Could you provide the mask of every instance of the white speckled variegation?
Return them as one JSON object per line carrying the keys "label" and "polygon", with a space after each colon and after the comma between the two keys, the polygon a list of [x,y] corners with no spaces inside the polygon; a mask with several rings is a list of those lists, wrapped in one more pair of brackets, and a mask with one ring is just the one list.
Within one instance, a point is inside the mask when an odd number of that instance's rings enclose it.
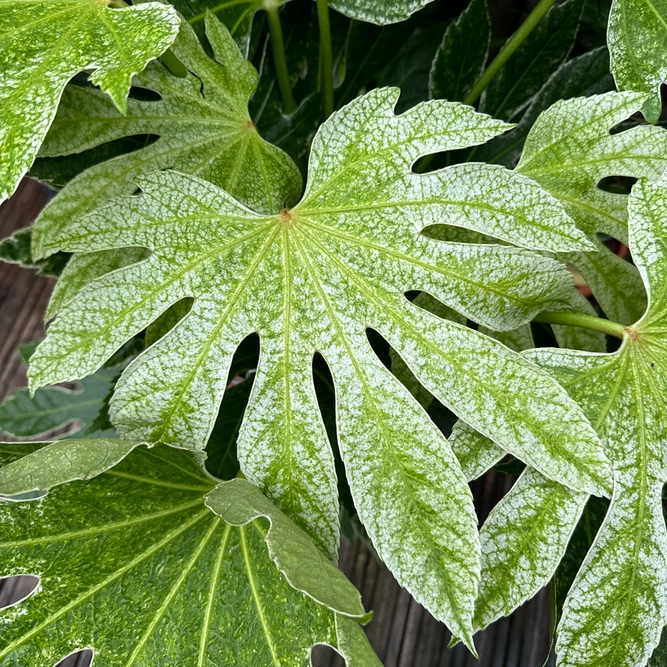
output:
{"label": "white speckled variegation", "polygon": [[667,190],[642,179],[633,189],[629,205],[630,248],[649,295],[649,306],[643,317],[630,327],[621,348],[613,354],[587,354],[565,350],[536,350],[526,354],[556,377],[581,406],[599,433],[615,471],[615,486],[611,505],[604,523],[569,593],[558,630],[557,654],[559,667],[643,667],[660,639],[661,630],[667,619],[667,533],[662,511],[661,488],[666,479],[667,415],[665,400],[667,393],[667,236]]}
{"label": "white speckled variegation", "polygon": [[510,491],[491,512],[480,531],[480,538],[482,553],[480,587],[475,609],[475,629],[483,629],[499,617],[508,615],[548,583],[565,552],[569,540],[588,498],[588,494],[573,491],[545,477],[531,468],[526,468]]}
{"label": "white speckled variegation", "polygon": [[470,491],[449,445],[409,393],[378,360],[367,341],[366,329],[373,328],[386,338],[424,386],[479,431],[512,450],[548,476],[581,491],[603,493],[612,482],[597,436],[579,408],[552,378],[498,342],[478,332],[440,318],[408,302],[403,293],[417,288],[490,328],[511,330],[569,299],[571,282],[561,263],[515,247],[441,242],[420,234],[426,226],[445,223],[463,226],[519,245],[558,252],[587,246],[582,236],[552,197],[524,176],[490,165],[466,164],[423,175],[413,174],[410,166],[423,154],[463,147],[496,136],[505,126],[460,104],[432,100],[395,117],[396,89],[377,89],[336,113],[321,127],[313,143],[306,194],[295,207],[272,216],[252,212],[221,189],[194,176],[165,171],[137,179],[142,195],[121,198],[69,225],[43,245],[43,251],[96,251],[128,246],[149,248],[150,258],[97,279],[63,307],[31,361],[32,387],[79,377],[99,366],[117,347],[182,298],[195,297],[190,313],[130,365],[118,383],[110,411],[120,433],[203,449],[220,405],[233,352],[246,335],[257,330],[261,343],[260,364],[238,443],[243,473],[260,486],[333,557],[337,541],[337,502],[332,455],[317,408],[311,371],[313,353],[318,350],[328,362],[336,385],[338,437],[356,507],[379,553],[403,585],[471,647],[473,603],[477,588],[479,548]]}
{"label": "white speckled variegation", "polygon": [[[596,234],[604,233],[627,244],[627,196],[602,190],[597,184],[605,177],[620,176],[658,180],[667,166],[667,131],[663,128],[641,125],[610,135],[610,129],[640,109],[647,95],[631,92],[621,93],[611,92],[586,98],[575,98],[558,102],[539,115],[527,137],[517,171],[534,179],[561,202],[574,221],[595,240]],[[630,324],[640,318],[646,306],[645,295],[641,281],[634,266],[617,257],[597,243],[599,252],[574,253],[566,258],[579,269],[608,317],[625,324]]]}
{"label": "white speckled variegation", "polygon": [[147,63],[164,52],[176,38],[179,20],[173,8],[155,3],[110,10],[104,0],[0,0],[0,170],[0,202],[12,194],[23,175],[27,172],[52,121],[65,85],[77,73],[86,69],[94,70],[90,79],[110,96],[119,110],[124,113],[132,76],[143,70]]}
{"label": "white speckled variegation", "polygon": [[610,68],[619,90],[630,90],[644,93],[648,96],[641,111],[649,122],[654,123],[658,121],[662,108],[660,89],[661,84],[667,81],[667,2],[663,0],[613,0],[608,21],[607,43],[610,55]]}
{"label": "white speckled variegation", "polygon": [[245,60],[225,26],[209,13],[206,19],[206,34],[215,56],[215,61],[205,53],[191,27],[184,21],[172,50],[189,71],[184,78],[174,76],[160,62],[151,63],[142,74],[134,78],[133,85],[159,94],[160,100],[128,99],[126,115],[120,114],[104,95],[95,89],[70,86],[66,89],[57,115],[41,149],[42,156],[57,156],[80,152],[126,137],[145,134],[158,135],[157,142],[91,167],[72,180],[43,210],[34,225],[33,251],[40,257],[49,239],[74,220],[119,195],[130,195],[136,190],[136,176],[161,169],[172,169],[199,176],[221,187],[251,209],[266,213],[277,213],[282,207],[294,205],[301,194],[302,180],[297,167],[285,153],[260,137],[249,116],[248,100],[257,87],[258,75],[252,64]]}

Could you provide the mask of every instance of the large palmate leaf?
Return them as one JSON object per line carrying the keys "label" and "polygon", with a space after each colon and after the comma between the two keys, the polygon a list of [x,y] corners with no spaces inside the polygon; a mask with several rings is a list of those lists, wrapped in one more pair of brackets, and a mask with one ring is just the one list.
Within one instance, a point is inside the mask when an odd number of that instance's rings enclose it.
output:
{"label": "large palmate leaf", "polygon": [[[90,647],[95,651],[95,660],[112,667],[136,664],[243,666],[277,664],[301,667],[309,664],[310,648],[316,643],[326,643],[340,649],[366,640],[357,623],[330,610],[353,616],[364,614],[357,591],[312,545],[299,549],[299,568],[294,568],[295,546],[308,538],[244,480],[224,483],[212,492],[209,503],[221,493],[227,500],[220,518],[206,507],[204,495],[216,486],[190,453],[164,447],[138,448],[116,467],[89,481],[71,483],[51,491],[42,502],[0,503],[3,530],[0,542],[2,576],[30,573],[40,577],[40,587],[26,600],[0,612],[3,631],[0,662],[7,666],[53,664],[75,650]],[[379,665],[366,645],[364,654],[346,656],[349,665]],[[34,450],[35,445],[18,445],[13,453],[0,453],[0,461],[5,464]],[[299,591],[291,587],[285,577],[298,579]],[[234,525],[224,521],[229,513]]]}
{"label": "large palmate leaf", "polygon": [[[633,255],[649,293],[649,307],[639,322],[627,328],[622,347],[614,354],[590,354],[568,350],[542,349],[525,353],[556,377],[582,407],[600,435],[615,471],[615,485],[611,504],[604,522],[569,592],[558,629],[558,665],[581,667],[611,665],[643,667],[658,641],[667,617],[667,533],[662,512],[661,489],[667,476],[665,468],[667,366],[664,359],[667,342],[665,286],[667,282],[667,254],[664,241],[667,231],[667,190],[642,180],[634,188],[630,198],[630,242]],[[572,491],[555,486],[552,495],[541,500],[545,509],[565,493],[572,496],[570,502],[578,502]],[[503,540],[505,545],[523,537],[523,531],[508,527]],[[494,557],[509,562],[510,549]],[[549,576],[549,565],[542,561],[542,576]],[[541,532],[554,530],[547,519]],[[503,595],[497,595],[496,603],[502,603]],[[567,527],[558,521],[560,531]],[[511,585],[506,577],[505,587]]]}
{"label": "large palmate leaf", "polygon": [[367,341],[367,327],[384,335],[427,389],[477,429],[523,457],[543,473],[579,490],[599,493],[610,486],[607,465],[594,432],[578,408],[552,379],[493,339],[430,314],[404,298],[407,290],[422,289],[463,314],[494,329],[513,329],[545,309],[569,304],[571,282],[562,266],[535,253],[507,246],[446,243],[419,234],[428,225],[447,223],[468,227],[517,244],[555,251],[585,247],[583,237],[552,198],[525,177],[489,164],[458,165],[431,174],[415,175],[409,167],[423,154],[464,147],[497,135],[505,126],[460,104],[434,100],[397,117],[392,112],[399,91],[379,88],[349,105],[324,123],[313,143],[306,194],[296,206],[271,217],[253,213],[218,187],[194,177],[166,171],[138,179],[142,196],[122,198],[53,234],[43,228],[35,241],[43,254],[61,249],[94,251],[126,246],[150,248],[150,258],[95,281],[62,309],[31,362],[32,386],[62,381],[93,370],[130,336],[146,327],[175,301],[195,298],[189,315],[129,366],[117,385],[110,413],[123,436],[203,449],[217,414],[234,350],[247,335],[257,330],[263,351],[238,443],[242,471],[306,529],[333,558],[336,551],[338,512],[334,463],[313,390],[312,357],[318,350],[329,365],[338,392],[337,425],[340,449],[357,509],[381,557],[406,587],[468,642],[476,586],[478,545],[470,493],[448,444],[412,397],[381,363]]}
{"label": "large palmate leaf", "polygon": [[649,122],[655,123],[659,118],[662,108],[660,89],[661,84],[667,81],[667,56],[664,51],[667,40],[667,4],[662,0],[613,0],[609,18],[607,39],[611,60],[611,69],[619,90],[628,90],[645,92],[648,96],[641,110]]}
{"label": "large palmate leaf", "polygon": [[[183,24],[172,50],[190,71],[185,78],[175,77],[160,63],[152,63],[144,73],[134,79],[134,85],[154,91],[161,96],[157,101],[129,100],[127,113],[123,116],[95,89],[70,86],[66,89],[60,109],[41,151],[47,156],[80,151],[124,137],[140,134],[159,135],[159,139],[146,147],[96,165],[72,180],[44,210],[34,225],[37,229],[47,228],[51,234],[112,196],[134,193],[136,175],[159,169],[174,168],[186,173],[196,174],[224,188],[249,207],[259,211],[275,213],[284,206],[295,203],[301,191],[301,178],[298,170],[287,155],[260,138],[250,118],[247,107],[248,101],[257,84],[257,74],[251,64],[244,60],[225,27],[210,14],[206,21],[208,37],[219,63],[208,58],[190,27]],[[91,264],[99,267],[100,260],[96,258]]]}
{"label": "large palmate leaf", "polygon": [[531,354],[559,380],[582,406],[598,430],[615,470],[615,488],[610,508],[596,541],[574,583],[564,606],[557,646],[560,665],[644,665],[659,640],[662,627],[667,619],[667,534],[662,513],[661,490],[667,476],[665,467],[667,366],[664,360],[667,347],[666,320],[667,253],[664,240],[667,235],[667,189],[640,180],[630,196],[630,247],[649,294],[649,307],[642,318],[629,328],[620,350],[612,355],[589,355],[562,350],[538,351]]}
{"label": "large palmate leaf", "polygon": [[143,70],[149,61],[164,52],[175,39],[178,28],[178,19],[173,8],[154,3],[119,9],[109,9],[106,2],[94,0],[0,0],[0,115],[3,120],[0,126],[0,202],[11,195],[31,164],[55,114],[59,99],[67,82],[76,74],[85,69],[94,69],[91,80],[110,96],[120,111],[124,113],[132,76]]}
{"label": "large palmate leaf", "polygon": [[[528,135],[517,171],[531,177],[561,201],[570,215],[593,239],[600,232],[627,243],[627,196],[602,190],[598,185],[602,179],[612,176],[659,178],[667,166],[667,131],[661,128],[639,125],[611,135],[610,129],[637,111],[645,98],[642,94],[613,92],[586,98],[576,98],[558,102],[540,115]],[[646,303],[638,273],[632,265],[615,256],[600,243],[598,253],[574,253],[568,258],[581,272],[609,319],[628,324],[636,321],[643,313]]]}
{"label": "large palmate leaf", "polygon": [[[109,394],[122,368],[101,368],[91,375],[80,380],[80,389],[72,389],[61,387],[47,387],[38,389],[31,397],[27,388],[20,388],[0,404],[0,431],[21,438],[38,436],[69,426],[74,427],[67,432],[67,437],[74,438],[88,437],[90,429],[103,407],[105,399]],[[113,428],[102,432],[95,432],[95,437],[113,437]]]}

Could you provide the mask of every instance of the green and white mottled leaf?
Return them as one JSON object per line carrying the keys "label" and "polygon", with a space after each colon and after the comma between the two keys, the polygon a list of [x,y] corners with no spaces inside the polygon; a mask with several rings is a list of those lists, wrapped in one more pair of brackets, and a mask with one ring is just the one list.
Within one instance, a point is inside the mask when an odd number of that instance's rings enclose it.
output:
{"label": "green and white mottled leaf", "polygon": [[[47,387],[38,389],[32,397],[27,387],[19,389],[0,404],[0,431],[19,438],[35,437],[69,426],[74,427],[65,434],[69,438],[80,438],[92,435],[89,429],[102,409],[105,399],[109,394],[120,371],[120,368],[101,368],[91,375],[79,381],[81,389],[72,389],[61,387]],[[102,432],[95,432],[95,437],[113,437],[115,433],[113,428]]]}
{"label": "green and white mottled leaf", "polygon": [[206,496],[206,505],[227,523],[233,526],[244,526],[261,517],[268,519],[271,525],[267,533],[268,552],[270,556],[292,587],[308,595],[318,602],[343,615],[362,618],[366,615],[359,593],[340,571],[316,547],[311,539],[261,493],[257,487],[242,479],[235,479],[220,484]]}
{"label": "green and white mottled leaf", "polygon": [[[224,26],[210,14],[207,20],[207,34],[217,60],[206,55],[191,28],[184,22],[172,50],[188,69],[187,77],[173,76],[161,63],[152,63],[132,84],[160,94],[158,101],[128,100],[127,114],[122,115],[95,89],[70,86],[66,89],[59,111],[42,149],[42,155],[59,155],[86,150],[121,138],[139,134],[160,135],[158,140],[143,148],[95,165],[72,180],[44,209],[35,223],[32,249],[37,257],[44,254],[41,245],[44,235],[54,235],[74,218],[80,217],[114,197],[134,194],[137,176],[157,170],[170,168],[197,175],[224,188],[245,205],[261,212],[274,213],[296,202],[301,192],[301,176],[296,166],[286,154],[260,138],[250,118],[247,107],[249,98],[257,86],[258,76],[252,65],[244,59]],[[81,280],[89,279],[84,269]],[[72,279],[73,267],[68,274],[68,281]]]}
{"label": "green and white mottled leaf", "polygon": [[227,524],[205,506],[203,495],[215,486],[192,454],[167,447],[139,448],[111,470],[87,482],[75,482],[51,491],[42,502],[0,503],[3,531],[0,543],[2,576],[30,573],[40,578],[40,587],[27,599],[0,612],[4,632],[0,658],[3,665],[54,664],[75,650],[92,647],[97,662],[113,667],[131,664],[257,666],[272,664],[300,667],[309,665],[310,649],[316,642],[338,646],[335,613],[291,587],[275,566],[267,550],[267,544],[282,557],[283,549],[267,532],[264,518],[238,528]]}
{"label": "green and white mottled leaf", "polygon": [[503,459],[507,452],[496,444],[489,438],[483,435],[460,419],[455,423],[449,439],[450,444],[467,480],[471,481],[478,478]]}
{"label": "green and white mottled leaf", "polygon": [[[26,493],[33,491],[45,491],[72,481],[91,479],[115,466],[139,445],[148,445],[148,443],[115,439],[96,438],[98,439],[72,439],[43,443],[40,448],[0,468],[0,494],[7,496]],[[6,443],[3,448],[12,448],[12,444]]]}
{"label": "green and white mottled leaf", "polygon": [[667,387],[667,366],[665,359],[667,322],[666,317],[667,254],[664,240],[667,234],[667,191],[642,179],[633,189],[629,202],[631,252],[649,293],[649,307],[639,322],[629,327],[620,349],[613,354],[599,355],[563,350],[535,350],[528,355],[555,376],[582,407],[600,435],[615,471],[615,488],[608,514],[566,600],[558,630],[558,665],[582,667],[595,665],[644,666],[657,643],[667,616],[667,533],[662,512],[661,488],[666,478],[667,411],[664,404]]}
{"label": "green and white mottled leaf", "polygon": [[584,4],[584,0],[569,0],[552,7],[492,79],[480,98],[480,110],[495,117],[510,120],[528,104],[555,71],[568,56],[574,44]]}
{"label": "green and white mottled leaf", "polygon": [[527,467],[509,492],[492,511],[479,532],[482,551],[480,588],[475,609],[475,629],[483,629],[499,617],[508,615],[524,602],[535,595],[549,581],[566,551],[567,545],[588,498],[588,494],[573,491],[548,479],[533,469]]}
{"label": "green and white mottled leaf", "polygon": [[476,588],[478,546],[470,492],[448,444],[414,399],[383,365],[368,343],[366,328],[372,328],[387,340],[426,388],[463,419],[546,474],[580,490],[599,493],[611,485],[608,467],[596,436],[580,410],[551,378],[490,337],[441,319],[410,303],[404,296],[409,290],[424,290],[459,312],[495,329],[514,329],[548,307],[557,308],[568,299],[572,280],[560,264],[537,254],[508,246],[444,243],[419,234],[424,227],[445,221],[522,245],[555,250],[582,247],[582,236],[554,200],[526,178],[492,165],[461,165],[419,176],[410,167],[422,154],[459,148],[497,135],[505,126],[461,104],[431,101],[395,117],[396,89],[377,89],[332,116],[314,138],[306,195],[296,206],[271,217],[252,212],[215,185],[184,174],[161,172],[138,179],[143,195],[119,199],[52,235],[42,234],[38,245],[46,253],[61,249],[90,252],[118,247],[148,247],[149,259],[104,276],[84,289],[61,311],[31,361],[31,386],[70,379],[99,366],[110,353],[182,298],[195,298],[190,314],[130,365],[117,385],[111,407],[112,420],[123,436],[200,449],[205,446],[223,396],[233,352],[247,335],[258,331],[261,343],[260,363],[237,445],[241,470],[334,557],[338,539],[338,505],[333,456],[319,412],[312,377],[312,356],[318,350],[329,365],[336,386],[339,445],[356,508],[378,552],[404,586],[471,646],[469,630]]}
{"label": "green and white mottled leaf", "polygon": [[[667,166],[667,130],[642,124],[611,135],[610,129],[637,111],[646,97],[640,93],[612,93],[557,102],[539,116],[527,138],[517,171],[531,177],[562,202],[571,217],[593,238],[602,232],[627,244],[627,196],[602,190],[597,184],[608,176],[644,177],[657,180]],[[637,318],[626,319],[631,314],[640,315],[643,302],[636,299],[642,288],[639,277],[632,267],[623,267],[621,272],[623,289],[619,290],[619,263],[603,251],[603,255],[587,253],[585,257],[578,253],[569,256],[568,260],[577,267],[593,290],[596,298],[609,318],[629,324]]]}
{"label": "green and white mottled leaf", "polygon": [[74,254],[61,274],[54,288],[45,313],[45,321],[49,320],[56,316],[60,309],[74,298],[78,292],[88,284],[108,273],[124,268],[147,258],[149,253],[143,248],[125,248],[120,251],[114,249],[87,253],[83,252]]}
{"label": "green and white mottled leaf", "polygon": [[491,27],[486,0],[472,0],[468,6],[455,21],[449,25],[433,60],[429,80],[429,94],[432,99],[445,99],[453,101],[463,101],[482,74],[487,59],[491,38]]}
{"label": "green and white mottled leaf", "polygon": [[660,90],[661,84],[667,81],[667,57],[664,52],[667,41],[667,4],[662,0],[613,0],[609,17],[607,39],[610,56],[610,67],[619,90],[630,90],[644,93],[648,97],[642,107],[642,111],[647,120],[652,123],[657,122],[662,109]]}
{"label": "green and white mottled leaf", "polygon": [[167,49],[174,40],[178,29],[178,18],[173,8],[154,3],[117,9],[109,9],[106,2],[98,0],[1,0],[0,5],[0,114],[4,120],[0,128],[0,202],[10,196],[31,165],[55,114],[60,97],[68,81],[81,70],[92,69],[91,80],[109,95],[122,114],[126,108],[126,100],[132,77]]}
{"label": "green and white mottled leaf", "polygon": [[378,25],[385,25],[405,21],[413,14],[434,0],[330,0],[329,4],[333,9],[353,19]]}
{"label": "green and white mottled leaf", "polygon": [[609,56],[606,47],[600,47],[566,61],[554,72],[533,99],[515,128],[506,133],[475,149],[474,158],[485,162],[502,164],[512,169],[519,161],[524,141],[540,113],[560,100],[603,93],[614,90],[614,82],[609,70]]}

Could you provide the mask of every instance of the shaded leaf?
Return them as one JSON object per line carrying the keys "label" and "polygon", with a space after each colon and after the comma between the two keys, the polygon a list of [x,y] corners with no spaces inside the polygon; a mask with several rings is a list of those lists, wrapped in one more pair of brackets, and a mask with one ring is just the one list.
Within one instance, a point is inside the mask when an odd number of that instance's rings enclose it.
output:
{"label": "shaded leaf", "polygon": [[474,158],[483,161],[502,164],[511,168],[515,166],[519,160],[524,142],[531,128],[540,114],[561,99],[570,99],[574,97],[584,97],[607,92],[614,89],[613,80],[609,72],[609,56],[606,47],[600,47],[564,62],[551,76],[535,96],[515,128],[506,133],[475,149]]}
{"label": "shaded leaf", "polygon": [[486,0],[472,0],[468,6],[454,22],[449,25],[432,63],[429,80],[429,90],[431,98],[455,101],[463,101],[483,73],[491,40],[491,27]]}
{"label": "shaded leaf", "polygon": [[238,528],[227,524],[205,507],[203,495],[215,486],[191,453],[164,447],[139,448],[111,470],[87,482],[75,482],[51,491],[42,502],[0,503],[4,530],[0,542],[3,577],[28,571],[40,577],[39,590],[18,605],[2,610],[3,638],[0,659],[7,664],[53,664],[76,649],[92,647],[96,660],[113,667],[135,662],[175,666],[191,663],[264,667],[273,663],[301,667],[309,664],[310,648],[316,643],[338,644],[334,613],[291,587],[269,557],[267,545],[282,558],[285,546],[273,541],[262,518]]}
{"label": "shaded leaf", "polygon": [[[69,389],[61,387],[39,388],[31,398],[28,388],[19,389],[0,404],[0,430],[13,436],[23,438],[39,436],[67,426],[79,425],[65,434],[69,438],[80,438],[87,437],[93,433],[89,429],[102,409],[105,400],[112,388],[120,369],[103,368],[79,381],[81,389]],[[110,426],[103,431],[94,433],[98,437],[113,437],[116,431]]]}
{"label": "shaded leaf", "polygon": [[15,232],[10,236],[0,241],[0,260],[12,264],[17,264],[25,268],[39,268],[40,274],[59,276],[69,262],[70,254],[59,252],[45,259],[37,261],[33,260],[31,249],[32,235],[32,228],[24,228]]}
{"label": "shaded leaf", "polygon": [[382,25],[396,23],[407,20],[410,16],[434,0],[332,0],[328,3],[332,8],[355,20]]}
{"label": "shaded leaf", "polygon": [[568,56],[575,40],[584,3],[584,0],[567,0],[566,2],[553,6],[492,79],[482,95],[480,102],[480,110],[495,117],[510,120],[527,105],[554,72]]}
{"label": "shaded leaf", "polygon": [[170,7],[154,3],[117,9],[109,9],[104,2],[91,2],[87,0],[1,0],[0,5],[0,67],[4,73],[0,90],[0,113],[5,120],[0,133],[0,154],[4,155],[0,168],[0,202],[14,192],[22,176],[27,172],[52,121],[62,92],[67,82],[81,70],[92,69],[91,81],[109,95],[120,112],[124,113],[132,76],[144,69],[148,62],[165,51],[176,37],[178,21],[175,11]]}

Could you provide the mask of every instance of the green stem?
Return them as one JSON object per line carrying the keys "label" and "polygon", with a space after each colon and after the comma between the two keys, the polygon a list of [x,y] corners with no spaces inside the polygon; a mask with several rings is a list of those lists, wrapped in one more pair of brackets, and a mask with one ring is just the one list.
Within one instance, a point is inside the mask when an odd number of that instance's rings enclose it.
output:
{"label": "green stem", "polygon": [[267,5],[266,10],[270,34],[275,67],[279,89],[282,96],[284,112],[289,115],[296,110],[296,103],[292,92],[285,53],[284,42],[280,19],[278,13],[278,3]]}
{"label": "green stem", "polygon": [[523,23],[504,46],[493,61],[489,65],[466,98],[463,100],[464,104],[473,105],[478,99],[491,80],[528,36],[537,25],[554,3],[556,0],[540,0],[540,1]]}
{"label": "green stem", "polygon": [[537,322],[553,324],[560,324],[590,329],[602,332],[620,339],[624,339],[626,331],[626,327],[621,324],[597,317],[569,311],[545,311],[533,319]]}
{"label": "green stem", "polygon": [[171,49],[169,49],[163,53],[160,59],[164,66],[169,70],[171,74],[179,78],[183,78],[187,76],[187,69],[175,55]]}
{"label": "green stem", "polygon": [[320,32],[320,51],[322,62],[322,72],[324,119],[326,120],[333,112],[334,108],[333,87],[333,66],[332,43],[328,4],[327,0],[317,0],[317,4],[318,20]]}

